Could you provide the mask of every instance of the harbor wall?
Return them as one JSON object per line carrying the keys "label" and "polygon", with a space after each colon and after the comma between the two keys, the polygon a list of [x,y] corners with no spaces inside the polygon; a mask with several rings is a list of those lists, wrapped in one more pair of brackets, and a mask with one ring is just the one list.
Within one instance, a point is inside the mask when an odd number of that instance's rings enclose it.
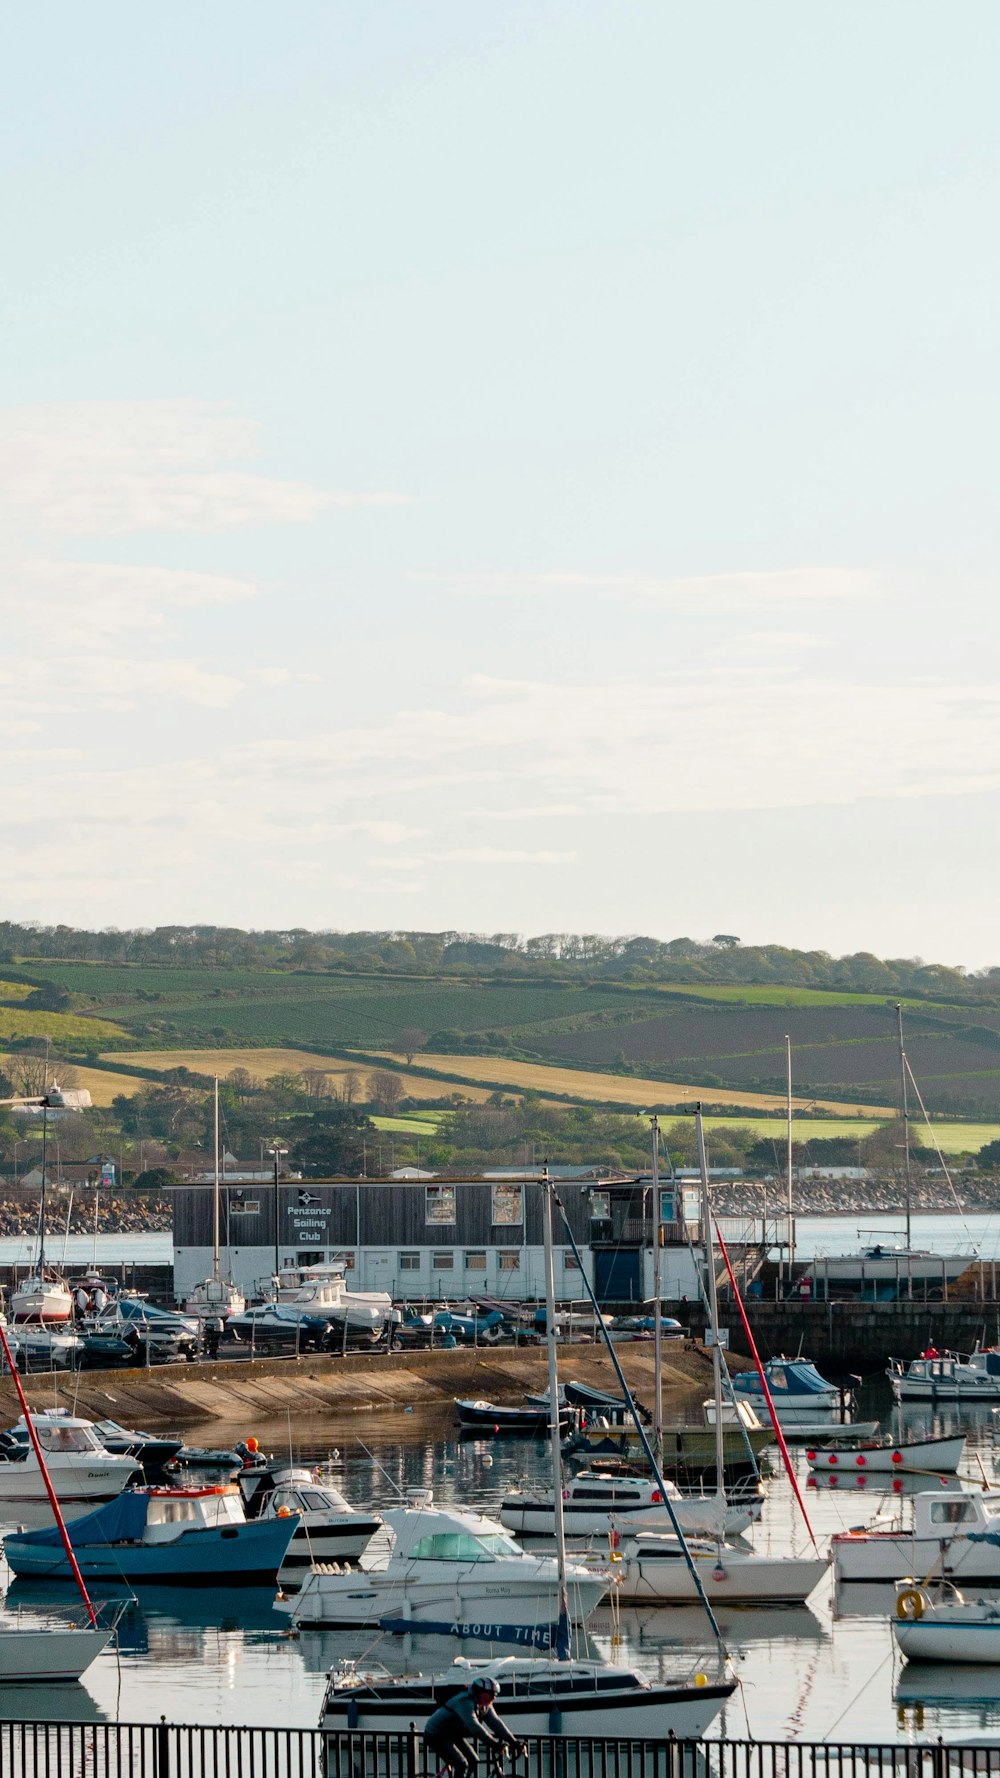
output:
{"label": "harbor wall", "polygon": [[[803,1352],[824,1371],[870,1376],[884,1370],[890,1358],[907,1361],[929,1347],[969,1353],[978,1343],[1000,1343],[1000,1301],[927,1302],[902,1300],[889,1302],[749,1302],[746,1311],[761,1357]],[[735,1304],[721,1302],[720,1325],[729,1332],[730,1350],[749,1357],[749,1345]],[[703,1337],[705,1322],[703,1309],[690,1304],[684,1316],[692,1332]]]}

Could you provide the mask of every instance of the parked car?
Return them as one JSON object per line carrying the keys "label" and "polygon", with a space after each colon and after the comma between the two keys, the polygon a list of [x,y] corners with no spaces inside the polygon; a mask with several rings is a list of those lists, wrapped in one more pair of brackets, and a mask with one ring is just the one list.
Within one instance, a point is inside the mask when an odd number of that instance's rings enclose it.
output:
{"label": "parked car", "polygon": [[272,1304],[248,1309],[241,1315],[229,1317],[226,1327],[227,1336],[253,1346],[295,1351],[340,1349],[341,1331],[332,1327],[329,1319],[325,1316],[296,1313],[285,1307]]}

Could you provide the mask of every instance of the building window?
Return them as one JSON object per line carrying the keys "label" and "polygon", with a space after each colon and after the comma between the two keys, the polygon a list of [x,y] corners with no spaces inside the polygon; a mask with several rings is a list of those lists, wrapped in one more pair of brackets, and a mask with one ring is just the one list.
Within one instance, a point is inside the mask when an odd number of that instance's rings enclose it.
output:
{"label": "building window", "polygon": [[428,1224],[454,1224],[456,1220],[456,1194],[454,1185],[436,1185],[425,1187],[425,1219]]}
{"label": "building window", "polygon": [[611,1213],[610,1206],[610,1193],[606,1191],[593,1191],[590,1196],[590,1221],[605,1221],[610,1220]]}
{"label": "building window", "polygon": [[521,1225],[523,1221],[522,1188],[520,1183],[503,1182],[492,1184],[492,1224],[502,1226]]}
{"label": "building window", "polygon": [[400,1270],[415,1271],[420,1269],[420,1256],[419,1252],[401,1252],[399,1258],[399,1264]]}
{"label": "building window", "polygon": [[229,1206],[230,1214],[239,1214],[252,1215],[259,1214],[259,1201],[251,1200],[241,1200],[231,1199]]}
{"label": "building window", "polygon": [[469,1271],[478,1271],[485,1272],[487,1268],[487,1257],[485,1251],[465,1251],[465,1268]]}
{"label": "building window", "polygon": [[455,1257],[454,1251],[450,1249],[432,1252],[432,1270],[453,1270]]}
{"label": "building window", "polygon": [[504,1252],[499,1255],[499,1271],[516,1271],[520,1269],[520,1254],[517,1252]]}
{"label": "building window", "polygon": [[579,1262],[575,1254],[572,1250],[564,1250],[563,1261],[564,1271],[580,1271]]}

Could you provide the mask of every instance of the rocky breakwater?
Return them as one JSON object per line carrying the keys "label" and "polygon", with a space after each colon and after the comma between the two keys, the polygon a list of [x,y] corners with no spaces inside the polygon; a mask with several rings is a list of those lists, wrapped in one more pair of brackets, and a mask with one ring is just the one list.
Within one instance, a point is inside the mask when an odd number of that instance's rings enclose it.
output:
{"label": "rocky breakwater", "polygon": [[[98,1228],[100,1233],[134,1233],[150,1231],[170,1231],[172,1224],[172,1208],[166,1198],[143,1200],[101,1196],[98,1208]],[[0,1199],[0,1236],[33,1238],[38,1228],[39,1202],[37,1195],[26,1197],[9,1195]],[[74,1203],[69,1215],[69,1233],[93,1234],[95,1214],[93,1200],[84,1198]],[[52,1226],[64,1231],[69,1200],[64,1193],[54,1192],[48,1200],[48,1212]]]}

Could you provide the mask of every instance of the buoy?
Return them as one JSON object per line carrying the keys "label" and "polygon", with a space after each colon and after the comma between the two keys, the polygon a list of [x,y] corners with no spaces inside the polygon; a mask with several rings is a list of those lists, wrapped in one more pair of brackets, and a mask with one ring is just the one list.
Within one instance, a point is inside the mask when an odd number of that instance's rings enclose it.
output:
{"label": "buoy", "polygon": [[892,1487],[893,1491],[900,1494],[903,1490],[903,1481],[901,1476],[898,1475],[893,1478]]}
{"label": "buoy", "polygon": [[903,1460],[902,1453],[897,1450],[893,1451],[891,1460],[893,1464],[898,1465],[902,1464]]}
{"label": "buoy", "polygon": [[717,1562],[711,1573],[711,1577],[714,1582],[723,1582],[727,1577],[726,1571],[720,1562]]}
{"label": "buoy", "polygon": [[806,1452],[807,1461],[811,1463],[815,1461],[816,1453],[814,1449],[808,1449]]}
{"label": "buoy", "polygon": [[859,1454],[856,1458],[856,1464],[860,1467],[864,1467],[866,1464],[866,1459],[863,1454]]}
{"label": "buoy", "polygon": [[708,1683],[707,1677],[701,1673],[695,1674],[694,1682],[695,1686],[700,1688],[705,1687]]}
{"label": "buoy", "polygon": [[829,1464],[834,1467],[838,1462],[838,1458],[836,1453],[831,1453],[829,1457]]}
{"label": "buoy", "polygon": [[256,1437],[252,1436],[246,1440],[246,1447],[249,1452],[256,1454],[259,1450],[259,1442]]}

